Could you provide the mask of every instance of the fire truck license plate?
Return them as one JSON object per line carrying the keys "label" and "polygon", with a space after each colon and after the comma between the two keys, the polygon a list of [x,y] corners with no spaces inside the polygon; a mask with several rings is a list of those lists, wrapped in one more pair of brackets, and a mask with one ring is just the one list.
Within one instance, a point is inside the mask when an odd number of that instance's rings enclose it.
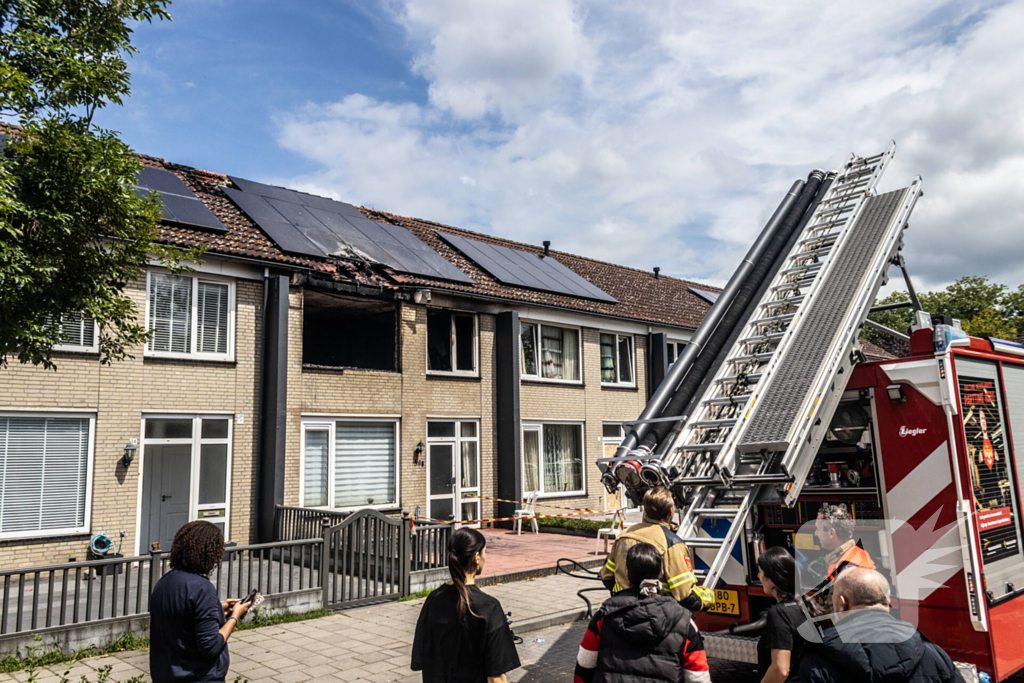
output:
{"label": "fire truck license plate", "polygon": [[738,591],[721,589],[715,589],[715,602],[707,611],[708,613],[732,616],[740,616],[739,603],[739,596]]}

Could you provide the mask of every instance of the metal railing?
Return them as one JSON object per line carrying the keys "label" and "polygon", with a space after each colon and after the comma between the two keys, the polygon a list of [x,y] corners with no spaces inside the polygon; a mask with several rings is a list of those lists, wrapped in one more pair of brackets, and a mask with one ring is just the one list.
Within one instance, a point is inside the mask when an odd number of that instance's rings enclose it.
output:
{"label": "metal railing", "polygon": [[[279,541],[318,537],[322,535],[325,519],[329,525],[336,525],[343,521],[353,513],[320,509],[277,505],[275,513],[275,540]],[[447,567],[447,545],[453,525],[435,522],[415,520],[412,530],[410,566],[412,571],[419,571]]]}
{"label": "metal railing", "polygon": [[442,523],[417,521],[412,529],[411,548],[411,571],[417,571],[447,567],[447,549],[448,541],[452,532],[452,525]]}
{"label": "metal railing", "polygon": [[[169,553],[153,550],[149,554],[132,557],[103,559],[0,571],[2,598],[0,605],[0,636],[29,633],[41,629],[144,616],[148,614],[151,589],[169,569]],[[321,587],[322,537],[302,540],[227,547],[222,563],[210,575],[220,598],[243,597],[255,587],[266,597]]]}
{"label": "metal railing", "polygon": [[323,520],[327,520],[332,524],[336,524],[342,521],[352,513],[321,509],[275,505],[274,536],[276,541],[316,538],[321,537]]}

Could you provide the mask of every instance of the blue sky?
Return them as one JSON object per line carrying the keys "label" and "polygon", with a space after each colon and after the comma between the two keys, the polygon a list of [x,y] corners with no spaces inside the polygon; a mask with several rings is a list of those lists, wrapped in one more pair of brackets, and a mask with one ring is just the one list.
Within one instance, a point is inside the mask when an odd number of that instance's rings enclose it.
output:
{"label": "blue sky", "polygon": [[170,7],[175,21],[137,27],[135,42],[141,54],[132,62],[134,97],[99,118],[141,152],[206,169],[276,183],[383,209],[536,243],[549,238],[557,249],[715,283],[723,283],[791,183],[814,168],[835,168],[852,151],[867,156],[895,138],[898,153],[881,190],[893,189],[921,174],[926,188],[907,238],[906,258],[921,288],[941,287],[962,274],[983,274],[1016,287],[1024,278],[1024,198],[1018,188],[1024,173],[1024,69],[1024,2],[864,1],[856,3],[720,1],[576,2],[569,0],[369,0],[362,2],[290,2],[183,0]]}

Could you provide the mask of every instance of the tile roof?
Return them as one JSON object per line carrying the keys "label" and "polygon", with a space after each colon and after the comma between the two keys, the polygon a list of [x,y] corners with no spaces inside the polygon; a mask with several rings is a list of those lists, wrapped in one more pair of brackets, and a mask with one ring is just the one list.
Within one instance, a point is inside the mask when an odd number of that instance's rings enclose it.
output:
{"label": "tile roof", "polygon": [[890,351],[863,338],[860,339],[862,351],[869,360],[884,360],[897,358],[898,356]]}

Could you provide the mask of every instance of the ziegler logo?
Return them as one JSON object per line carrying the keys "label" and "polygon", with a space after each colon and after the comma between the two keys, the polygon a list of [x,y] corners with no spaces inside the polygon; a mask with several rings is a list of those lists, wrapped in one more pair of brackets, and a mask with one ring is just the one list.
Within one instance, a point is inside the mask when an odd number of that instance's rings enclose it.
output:
{"label": "ziegler logo", "polygon": [[912,436],[916,436],[927,432],[927,428],[916,428],[908,429],[905,425],[900,428],[899,434],[901,437]]}

